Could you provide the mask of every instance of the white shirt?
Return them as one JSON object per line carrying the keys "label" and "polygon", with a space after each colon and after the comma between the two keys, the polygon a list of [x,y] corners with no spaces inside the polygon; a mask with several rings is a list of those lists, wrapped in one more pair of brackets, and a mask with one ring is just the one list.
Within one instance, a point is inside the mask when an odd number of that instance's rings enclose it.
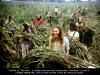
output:
{"label": "white shirt", "polygon": [[60,44],[61,46],[60,41],[55,41],[53,45],[53,50],[58,51],[63,51],[65,53],[66,50],[69,50],[69,41],[65,36],[64,38],[63,45],[64,46],[60,47]]}
{"label": "white shirt", "polygon": [[[5,23],[5,25],[8,25],[9,21],[10,20],[6,20]],[[14,21],[12,19],[10,23],[14,24]]]}
{"label": "white shirt", "polygon": [[11,24],[12,24],[16,25],[12,19],[9,25],[9,20],[6,20],[5,23],[6,27],[7,25],[9,29],[7,30],[14,30],[14,29]]}
{"label": "white shirt", "polygon": [[58,8],[55,8],[55,12],[58,12]]}
{"label": "white shirt", "polygon": [[68,36],[75,38],[80,36],[79,35],[78,31],[70,31],[69,29],[68,34]]}

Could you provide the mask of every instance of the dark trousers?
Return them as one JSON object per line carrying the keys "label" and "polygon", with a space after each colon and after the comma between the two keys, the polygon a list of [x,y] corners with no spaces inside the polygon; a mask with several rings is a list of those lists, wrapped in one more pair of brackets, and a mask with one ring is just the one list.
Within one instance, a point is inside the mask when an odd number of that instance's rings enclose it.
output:
{"label": "dark trousers", "polygon": [[14,34],[14,30],[10,30],[9,37],[11,38]]}
{"label": "dark trousers", "polygon": [[58,16],[58,14],[59,13],[55,12],[55,15]]}

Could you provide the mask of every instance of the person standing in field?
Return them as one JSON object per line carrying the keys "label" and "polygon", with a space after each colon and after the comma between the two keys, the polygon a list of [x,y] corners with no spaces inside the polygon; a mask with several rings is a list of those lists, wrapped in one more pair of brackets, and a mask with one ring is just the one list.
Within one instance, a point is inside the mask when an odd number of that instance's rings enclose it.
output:
{"label": "person standing in field", "polygon": [[69,54],[69,41],[65,36],[64,38],[64,34],[62,30],[59,26],[57,26],[53,28],[50,36],[49,43],[50,48],[55,51],[61,51],[67,54],[68,56]]}
{"label": "person standing in field", "polygon": [[12,37],[14,34],[14,29],[13,25],[16,25],[13,20],[12,16],[11,15],[7,18],[9,19],[5,21],[5,25],[7,28],[9,32],[9,37]]}
{"label": "person standing in field", "polygon": [[55,9],[55,15],[58,16],[58,13],[59,11],[57,6]]}
{"label": "person standing in field", "polygon": [[[22,42],[22,56],[23,58],[28,54],[30,45],[31,45],[31,42],[27,36],[24,36]],[[31,30],[29,29],[27,24],[25,24],[27,23],[23,24],[22,28],[23,30],[23,34],[22,32],[23,35],[27,34],[31,34]],[[21,37],[21,35],[18,36]]]}
{"label": "person standing in field", "polygon": [[35,25],[36,26],[38,26],[43,24],[43,20],[42,20],[40,15],[38,14],[34,20],[33,19],[33,23],[32,27],[33,26]]}
{"label": "person standing in field", "polygon": [[51,27],[52,26],[51,22],[52,20],[51,13],[52,12],[48,11],[47,16],[48,23]]}
{"label": "person standing in field", "polygon": [[67,8],[66,17],[68,18],[70,16],[70,12],[69,8]]}
{"label": "person standing in field", "polygon": [[78,9],[78,14],[81,15],[82,13],[82,9],[80,5]]}

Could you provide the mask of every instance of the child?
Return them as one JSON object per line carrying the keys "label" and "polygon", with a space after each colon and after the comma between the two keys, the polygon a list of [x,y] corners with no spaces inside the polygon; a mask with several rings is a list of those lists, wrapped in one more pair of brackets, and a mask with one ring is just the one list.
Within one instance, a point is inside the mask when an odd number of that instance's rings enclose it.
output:
{"label": "child", "polygon": [[[31,43],[29,39],[30,38],[23,37],[22,44],[22,56],[23,58],[27,55],[29,51],[28,52],[29,47],[31,44]],[[27,24],[23,24],[22,28],[23,30],[23,34],[27,34],[31,33],[31,30],[29,29]]]}

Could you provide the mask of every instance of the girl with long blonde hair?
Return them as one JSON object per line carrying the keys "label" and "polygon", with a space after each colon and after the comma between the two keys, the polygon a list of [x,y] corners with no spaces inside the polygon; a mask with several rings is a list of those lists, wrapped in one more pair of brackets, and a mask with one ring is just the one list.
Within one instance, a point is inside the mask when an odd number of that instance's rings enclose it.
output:
{"label": "girl with long blonde hair", "polygon": [[68,56],[69,54],[69,40],[65,37],[64,36],[63,29],[62,31],[61,27],[57,26],[52,29],[49,41],[49,45],[52,50],[57,51],[61,51],[67,54]]}

